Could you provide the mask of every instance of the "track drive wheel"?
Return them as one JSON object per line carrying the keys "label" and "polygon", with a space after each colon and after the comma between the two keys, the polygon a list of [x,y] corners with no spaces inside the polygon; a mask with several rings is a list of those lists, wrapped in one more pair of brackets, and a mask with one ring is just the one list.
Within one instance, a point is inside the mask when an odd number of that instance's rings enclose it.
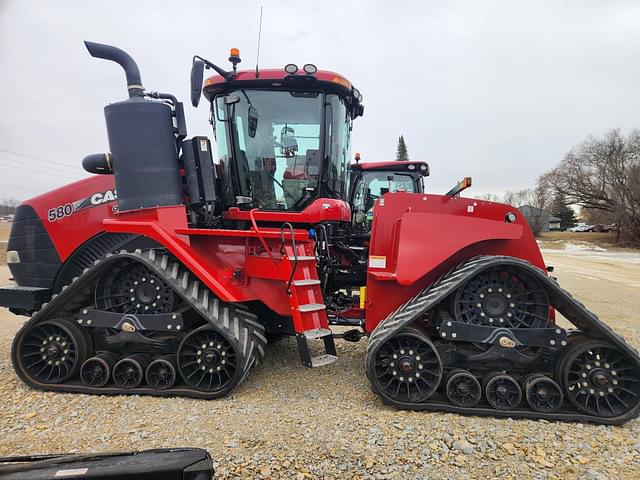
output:
{"label": "track drive wheel", "polygon": [[388,339],[378,347],[367,366],[368,376],[371,381],[374,392],[378,394],[386,401],[398,405],[404,403],[418,403],[426,401],[437,389],[440,384],[443,374],[442,363],[436,348],[428,337],[421,331],[413,327],[408,327]]}
{"label": "track drive wheel", "polygon": [[522,391],[519,384],[514,378],[507,374],[499,372],[495,372],[488,375],[484,381],[484,388],[485,396],[488,402],[494,409],[501,410],[510,410],[515,408],[520,404],[522,397]]}
{"label": "track drive wheel", "polygon": [[559,375],[563,387],[570,402],[580,410],[588,414],[601,417],[635,416],[640,408],[640,367],[639,362],[614,346],[602,341],[580,339],[566,349],[560,362]]}
{"label": "track drive wheel", "polygon": [[67,319],[53,319],[31,325],[24,332],[17,334],[12,347],[12,358],[15,369],[21,378],[27,383],[32,385],[43,384],[56,384],[63,383],[77,374],[91,349],[90,338],[76,325]]}
{"label": "track drive wheel", "polygon": [[461,369],[457,369],[452,371],[448,378],[445,389],[448,400],[454,405],[461,407],[472,407],[478,404],[482,396],[482,389],[480,383],[475,376],[468,371]]}
{"label": "track drive wheel", "polygon": [[549,322],[549,300],[546,292],[536,279],[526,272],[518,268],[497,266],[484,271],[471,278],[468,282],[458,289],[453,300],[453,308],[456,320],[470,324],[499,327],[516,328],[545,328]]}

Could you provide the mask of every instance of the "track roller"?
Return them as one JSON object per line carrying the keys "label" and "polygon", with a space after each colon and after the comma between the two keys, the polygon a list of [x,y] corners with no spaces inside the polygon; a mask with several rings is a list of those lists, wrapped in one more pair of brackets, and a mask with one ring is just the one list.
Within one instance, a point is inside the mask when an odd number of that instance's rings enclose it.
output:
{"label": "track roller", "polygon": [[13,358],[18,374],[27,378],[29,382],[47,384],[55,384],[64,382],[76,375],[91,349],[90,339],[78,326],[66,319],[52,319],[34,325],[25,331],[14,342]]}
{"label": "track roller", "polygon": [[157,359],[151,362],[146,370],[145,376],[147,384],[151,387],[162,390],[171,388],[175,384],[177,376],[176,363],[176,355],[168,355]]}
{"label": "track roller", "polygon": [[445,391],[448,399],[452,404],[462,407],[472,407],[478,404],[482,396],[482,387],[476,377],[467,370],[457,369],[451,372],[446,383]]}
{"label": "track roller", "polygon": [[144,373],[149,361],[142,355],[136,354],[119,360],[113,368],[113,380],[116,385],[122,388],[129,389],[138,387],[144,378]]}
{"label": "track roller", "polygon": [[392,336],[379,346],[374,356],[368,356],[369,362],[367,366],[368,375],[372,383],[373,390],[387,401],[396,402],[421,402],[427,400],[439,387],[443,373],[442,364],[439,354],[430,339],[421,331],[413,327],[407,327],[396,335]]}
{"label": "track roller", "polygon": [[612,345],[605,342],[595,340],[577,339],[565,352],[561,360],[559,376],[568,398],[573,405],[583,412],[600,417],[616,417],[626,415],[633,411],[637,413],[640,408],[640,366],[638,361]]}
{"label": "track roller", "polygon": [[546,412],[556,412],[562,407],[564,400],[562,389],[558,383],[552,379],[542,374],[532,374],[526,376],[521,383],[524,394],[528,404],[534,411],[545,413]]}
{"label": "track roller", "polygon": [[80,378],[85,385],[96,387],[102,387],[108,383],[111,377],[114,365],[118,362],[118,357],[116,354],[109,352],[103,352],[88,359],[82,364],[80,372]]}
{"label": "track roller", "polygon": [[484,381],[484,389],[485,396],[489,404],[496,410],[508,410],[515,409],[521,401],[522,397],[522,391],[517,381],[509,375],[499,372],[495,372],[488,374]]}

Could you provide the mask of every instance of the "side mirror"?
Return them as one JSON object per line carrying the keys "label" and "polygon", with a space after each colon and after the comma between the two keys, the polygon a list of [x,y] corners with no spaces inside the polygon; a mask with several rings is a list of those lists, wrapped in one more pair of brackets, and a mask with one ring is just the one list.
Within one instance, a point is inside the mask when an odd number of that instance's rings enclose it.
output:
{"label": "side mirror", "polygon": [[201,98],[204,70],[205,63],[200,60],[194,59],[192,66],[190,78],[191,88],[191,102],[194,107],[197,107]]}

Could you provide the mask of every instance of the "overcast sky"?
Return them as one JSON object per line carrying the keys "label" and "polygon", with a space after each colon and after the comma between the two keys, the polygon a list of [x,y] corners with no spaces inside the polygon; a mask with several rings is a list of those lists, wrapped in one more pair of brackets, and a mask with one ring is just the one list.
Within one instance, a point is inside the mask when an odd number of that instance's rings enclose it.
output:
{"label": "overcast sky", "polygon": [[[10,197],[24,199],[83,175],[80,162],[84,154],[108,150],[102,106],[126,97],[123,72],[113,64],[91,58],[83,46],[84,39],[117,45],[130,53],[139,64],[146,89],[171,92],[188,103],[191,55],[199,54],[226,67],[229,47],[239,47],[243,61],[239,67],[254,68],[260,4],[264,6],[261,66],[281,67],[288,63],[309,63],[344,74],[364,94],[365,116],[355,122],[353,151],[360,151],[365,160],[393,159],[399,135],[404,134],[411,159],[427,160],[431,166],[430,191],[444,192],[464,175],[474,177],[473,194],[494,193],[531,186],[538,175],[561,160],[566,151],[590,134],[600,134],[611,128],[631,129],[640,126],[640,2],[630,1],[351,1],[294,2],[258,0],[224,2],[98,1],[42,1],[0,0],[0,199]],[[211,135],[206,107],[202,102],[198,110],[186,105],[189,135]]]}

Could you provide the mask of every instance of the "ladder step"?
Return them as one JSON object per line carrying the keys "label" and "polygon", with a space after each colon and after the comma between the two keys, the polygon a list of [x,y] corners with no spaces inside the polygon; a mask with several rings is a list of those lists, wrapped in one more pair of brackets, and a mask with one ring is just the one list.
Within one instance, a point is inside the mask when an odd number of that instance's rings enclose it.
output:
{"label": "ladder step", "polygon": [[333,363],[337,360],[337,356],[329,354],[323,354],[318,356],[311,358],[311,364],[312,368],[315,368],[324,366],[329,365]]}
{"label": "ladder step", "polygon": [[[297,256],[297,260],[300,261],[312,261],[310,260],[316,261],[318,257],[314,256]],[[290,256],[287,258],[291,261],[295,261],[296,257],[292,256]]]}
{"label": "ladder step", "polygon": [[316,328],[318,329],[308,330],[304,332],[304,336],[309,340],[318,339],[326,337],[332,335],[332,331],[330,329],[322,328]]}
{"label": "ladder step", "polygon": [[318,285],[321,283],[320,280],[316,279],[302,279],[300,280],[295,280],[291,283],[295,286],[307,286]]}
{"label": "ladder step", "polygon": [[322,304],[302,304],[304,305],[299,305],[298,310],[301,312],[312,312],[324,310],[326,309],[326,305]]}

